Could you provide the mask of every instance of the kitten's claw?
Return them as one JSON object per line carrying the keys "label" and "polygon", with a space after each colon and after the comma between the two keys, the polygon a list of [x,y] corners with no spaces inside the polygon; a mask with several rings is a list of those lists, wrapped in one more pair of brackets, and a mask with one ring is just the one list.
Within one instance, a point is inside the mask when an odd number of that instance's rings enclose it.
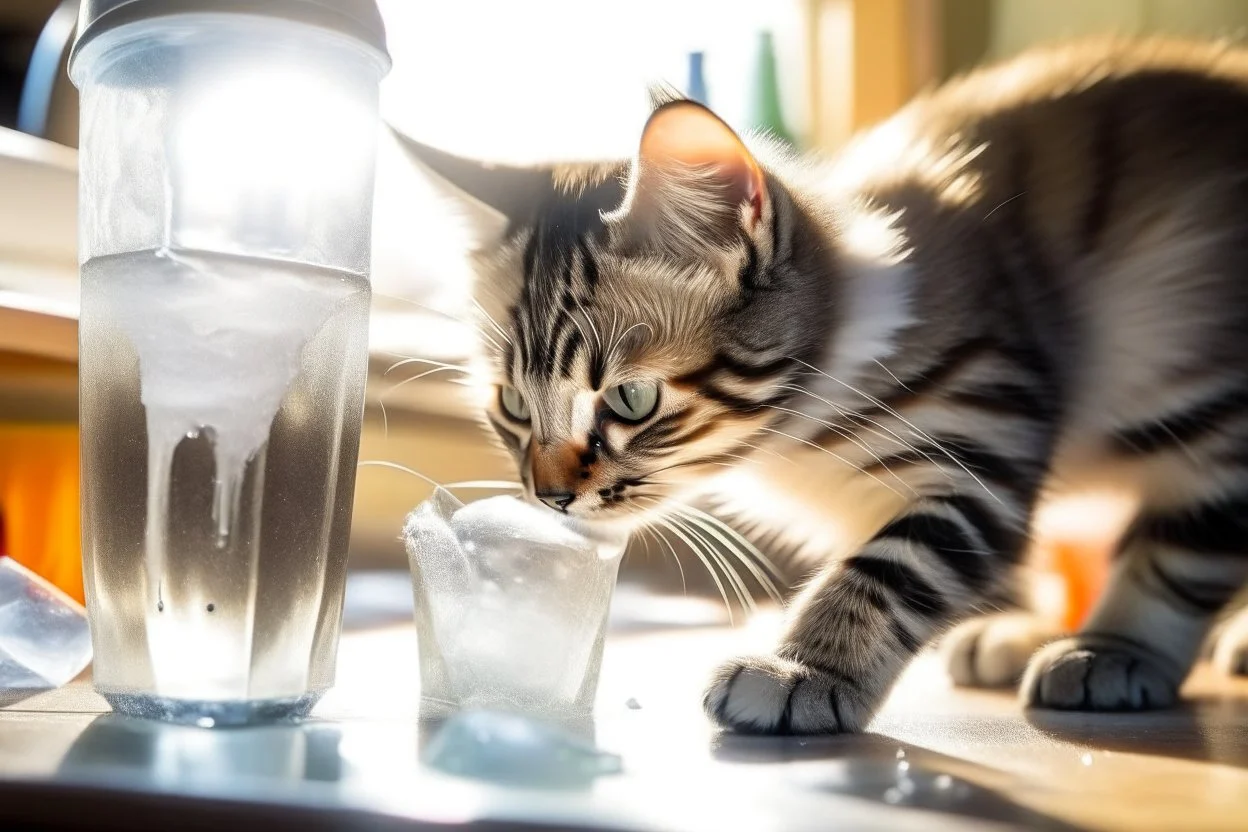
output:
{"label": "kitten's claw", "polygon": [[829,734],[858,731],[867,711],[857,691],[843,679],[827,672],[774,655],[734,659],[718,669],[704,698],[704,708],[709,717],[721,727],[735,732],[753,734]]}
{"label": "kitten's claw", "polygon": [[1137,711],[1169,707],[1176,702],[1181,674],[1170,671],[1162,660],[1138,645],[1116,638],[1089,634],[1080,635],[1048,645],[1032,658],[1022,684],[1021,693],[1025,706],[1080,711]]}
{"label": "kitten's claw", "polygon": [[954,628],[941,641],[940,652],[955,685],[980,688],[996,688],[1013,687],[1019,683],[1031,657],[1045,644],[1063,634],[1036,616],[1025,613],[1005,613],[972,619]]}

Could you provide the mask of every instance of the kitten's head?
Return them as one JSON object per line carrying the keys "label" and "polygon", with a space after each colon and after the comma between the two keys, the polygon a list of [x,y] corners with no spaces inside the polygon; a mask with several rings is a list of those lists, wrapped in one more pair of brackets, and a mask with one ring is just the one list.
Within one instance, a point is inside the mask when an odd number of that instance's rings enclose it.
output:
{"label": "kitten's head", "polygon": [[795,229],[808,221],[788,193],[723,121],[693,101],[670,101],[658,107],[647,122],[636,159],[627,162],[524,170],[476,164],[413,143],[409,149],[421,163],[453,186],[465,205],[497,219],[497,231],[477,254],[476,301],[487,318],[481,325],[492,389],[486,417],[514,457],[528,498],[586,520],[620,520],[660,509],[665,501],[752,452],[750,437],[775,416],[789,379],[822,345],[829,315],[824,293],[806,291],[813,265],[821,246],[800,254],[794,247]]}

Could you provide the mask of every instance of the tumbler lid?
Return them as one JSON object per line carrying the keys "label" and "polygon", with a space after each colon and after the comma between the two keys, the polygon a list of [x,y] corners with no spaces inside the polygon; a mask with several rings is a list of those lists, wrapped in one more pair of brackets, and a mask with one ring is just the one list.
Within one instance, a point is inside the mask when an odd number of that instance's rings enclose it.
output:
{"label": "tumbler lid", "polygon": [[375,0],[81,0],[78,22],[78,34],[71,56],[71,62],[83,45],[104,31],[142,20],[181,14],[216,13],[236,14],[285,19],[313,25],[354,38],[379,53],[385,60],[387,67],[390,63],[383,20]]}

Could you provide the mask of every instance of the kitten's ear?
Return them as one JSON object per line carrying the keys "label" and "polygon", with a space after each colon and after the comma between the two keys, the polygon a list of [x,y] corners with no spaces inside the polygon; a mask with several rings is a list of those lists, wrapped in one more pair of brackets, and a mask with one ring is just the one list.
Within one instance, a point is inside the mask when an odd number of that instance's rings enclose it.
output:
{"label": "kitten's ear", "polygon": [[[528,223],[534,210],[548,198],[554,188],[552,169],[539,167],[523,168],[482,162],[461,157],[416,141],[391,128],[391,132],[400,146],[422,169],[432,173],[447,196],[456,199],[478,226],[485,224],[500,236],[512,227]],[[491,233],[482,231],[483,242],[491,237]]]}
{"label": "kitten's ear", "polygon": [[764,215],[767,199],[765,178],[761,167],[734,131],[725,122],[701,104],[687,100],[663,102],[652,114],[644,128],[626,207],[629,229],[676,253],[692,246],[721,246],[736,239],[742,230],[753,234]]}

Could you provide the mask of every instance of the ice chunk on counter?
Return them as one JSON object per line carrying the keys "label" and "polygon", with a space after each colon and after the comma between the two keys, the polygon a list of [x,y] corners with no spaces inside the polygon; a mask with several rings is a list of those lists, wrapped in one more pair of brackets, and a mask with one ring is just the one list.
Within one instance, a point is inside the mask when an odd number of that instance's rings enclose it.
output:
{"label": "ice chunk on counter", "polygon": [[19,696],[64,685],[84,670],[91,660],[92,648],[85,610],[62,592],[8,557],[0,557],[0,704],[14,695]]}

